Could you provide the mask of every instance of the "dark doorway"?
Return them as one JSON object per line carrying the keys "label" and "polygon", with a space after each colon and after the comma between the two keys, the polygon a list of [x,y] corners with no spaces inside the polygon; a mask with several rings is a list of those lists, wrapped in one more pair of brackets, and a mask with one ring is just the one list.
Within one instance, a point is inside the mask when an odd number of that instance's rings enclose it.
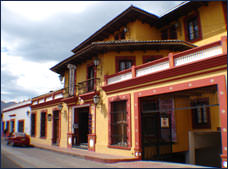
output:
{"label": "dark doorway", "polygon": [[171,123],[170,116],[168,113],[159,111],[159,99],[147,98],[145,98],[140,101],[141,111],[141,126],[142,136],[141,140],[142,144],[142,154],[143,160],[164,160],[164,157],[172,152],[171,135]]}
{"label": "dark doorway", "polygon": [[57,145],[59,145],[60,141],[60,133],[59,135],[60,131],[60,120],[59,111],[54,111],[53,114],[53,133],[52,144]]}
{"label": "dark doorway", "polygon": [[79,108],[75,109],[74,118],[74,123],[73,128],[74,126],[74,132],[73,137],[74,135],[73,146],[76,147],[86,149],[88,149],[88,143],[89,125],[89,107],[82,107],[84,108]]}

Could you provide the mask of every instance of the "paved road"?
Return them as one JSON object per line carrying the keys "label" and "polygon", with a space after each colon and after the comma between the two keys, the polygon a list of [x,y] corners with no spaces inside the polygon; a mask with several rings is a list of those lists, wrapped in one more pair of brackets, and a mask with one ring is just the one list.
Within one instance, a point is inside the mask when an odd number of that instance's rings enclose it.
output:
{"label": "paved road", "polygon": [[2,164],[2,168],[109,168],[113,167],[108,164],[96,162],[88,160],[82,159],[78,157],[73,156],[59,153],[46,150],[40,149],[33,147],[16,147],[8,146],[4,143],[2,143],[1,146]]}
{"label": "paved road", "polygon": [[79,157],[64,154],[47,150],[37,148],[33,147],[17,147],[7,146],[5,142],[2,139],[1,148],[1,167],[4,168],[200,168],[203,166],[199,166],[184,164],[170,163],[164,162],[146,161],[124,162],[112,163],[114,164],[101,163],[93,161],[83,159]]}

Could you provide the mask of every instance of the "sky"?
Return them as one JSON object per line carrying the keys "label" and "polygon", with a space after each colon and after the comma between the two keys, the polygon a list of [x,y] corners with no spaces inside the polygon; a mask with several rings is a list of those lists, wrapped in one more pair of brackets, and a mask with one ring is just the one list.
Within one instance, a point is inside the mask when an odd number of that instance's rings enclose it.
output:
{"label": "sky", "polygon": [[158,16],[161,16],[171,9],[175,7],[183,1],[1,1],[1,100],[8,102],[11,101],[19,102],[25,100],[47,93],[52,90],[57,90],[63,88],[63,85],[58,78],[58,74],[50,70],[50,68],[73,54],[71,50],[81,43],[111,20],[117,16],[125,10],[131,5],[135,6]]}

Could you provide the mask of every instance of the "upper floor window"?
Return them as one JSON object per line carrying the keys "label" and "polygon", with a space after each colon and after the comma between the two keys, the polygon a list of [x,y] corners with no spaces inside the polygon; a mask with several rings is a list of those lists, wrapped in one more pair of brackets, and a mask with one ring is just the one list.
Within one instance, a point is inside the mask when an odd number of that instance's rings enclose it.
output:
{"label": "upper floor window", "polygon": [[132,65],[135,65],[135,57],[129,56],[120,56],[116,57],[116,72],[122,71],[128,69],[132,67]]}
{"label": "upper floor window", "polygon": [[174,25],[170,26],[170,27],[166,29],[161,32],[162,40],[173,39],[177,39],[177,30],[175,25]]}
{"label": "upper floor window", "polygon": [[126,36],[127,28],[126,28],[122,29],[122,30],[117,32],[114,34],[114,38],[115,40],[119,40],[126,39]]}
{"label": "upper floor window", "polygon": [[94,65],[90,66],[88,66],[87,69],[87,81],[88,79],[87,84],[87,91],[91,91],[94,90],[95,84],[95,78],[94,80],[95,76]]}
{"label": "upper floor window", "polygon": [[191,106],[193,106],[192,113],[193,127],[194,129],[205,128],[210,128],[210,111],[208,105],[209,107],[209,99],[207,98],[203,98],[201,99],[194,100],[191,102]]}
{"label": "upper floor window", "polygon": [[202,39],[201,38],[201,31],[200,22],[199,15],[197,14],[195,14],[191,16],[186,18],[185,21],[185,32],[186,40],[190,41],[194,41]]}

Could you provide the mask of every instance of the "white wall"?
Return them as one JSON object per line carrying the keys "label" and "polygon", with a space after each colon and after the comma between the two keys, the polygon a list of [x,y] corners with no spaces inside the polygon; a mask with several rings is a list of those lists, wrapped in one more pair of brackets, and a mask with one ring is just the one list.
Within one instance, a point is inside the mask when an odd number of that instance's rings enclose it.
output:
{"label": "white wall", "polygon": [[[4,129],[6,128],[6,121],[8,121],[15,119],[15,132],[18,132],[18,121],[20,120],[24,120],[24,132],[30,135],[30,127],[31,119],[30,121],[31,113],[31,108],[30,106],[20,107],[22,108],[17,108],[17,107],[29,104],[31,104],[31,101],[24,101],[26,102],[19,103],[12,106],[8,107],[2,110],[4,111],[2,121],[4,121],[5,123]],[[16,116],[9,117],[12,115],[15,114]],[[30,112],[28,116],[27,111],[29,111]],[[9,127],[11,125],[9,121]],[[9,110],[13,108],[15,109],[11,110]]]}

